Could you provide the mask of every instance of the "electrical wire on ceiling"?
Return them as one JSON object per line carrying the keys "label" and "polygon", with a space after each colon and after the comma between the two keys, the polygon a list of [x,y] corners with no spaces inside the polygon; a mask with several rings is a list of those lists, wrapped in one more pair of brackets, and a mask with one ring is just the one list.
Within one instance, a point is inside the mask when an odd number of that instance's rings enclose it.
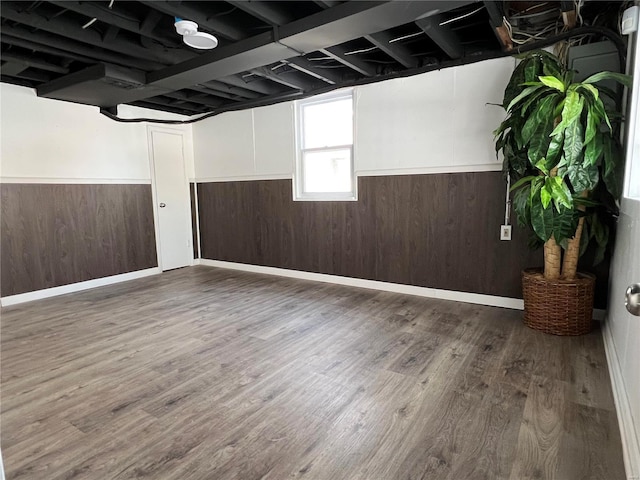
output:
{"label": "electrical wire on ceiling", "polygon": [[[95,17],[90,20],[84,25],[83,24],[82,29],[86,29],[97,21],[97,18]],[[108,9],[112,9],[115,0],[110,0],[109,4],[108,5]]]}
{"label": "electrical wire on ceiling", "polygon": [[416,37],[417,36],[424,35],[424,31],[420,31],[415,33],[409,34],[399,37],[389,40],[390,44],[410,38]]}
{"label": "electrical wire on ceiling", "polygon": [[356,54],[365,53],[376,50],[379,48],[375,46],[372,47],[356,50],[344,53],[345,56],[353,55]]}
{"label": "electrical wire on ceiling", "polygon": [[[506,7],[503,22],[512,43],[519,46],[542,40],[569,30],[563,19],[562,12],[556,2],[543,2],[530,6],[524,10],[512,13]],[[566,63],[569,49],[584,42],[588,35],[582,35],[560,42],[554,46],[555,54],[560,58],[561,62]],[[582,9],[584,5],[584,0],[573,0],[574,8],[576,15],[577,26],[584,26],[584,21],[582,14]]]}
{"label": "electrical wire on ceiling", "polygon": [[468,17],[474,14],[479,12],[485,8],[486,7],[482,6],[472,11],[462,15],[439,23],[440,27],[448,24]]}

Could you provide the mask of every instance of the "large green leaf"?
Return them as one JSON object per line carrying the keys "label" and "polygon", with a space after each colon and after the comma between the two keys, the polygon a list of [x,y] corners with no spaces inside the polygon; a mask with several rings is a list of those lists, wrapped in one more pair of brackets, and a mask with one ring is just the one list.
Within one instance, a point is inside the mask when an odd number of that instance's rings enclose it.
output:
{"label": "large green leaf", "polygon": [[597,88],[592,85],[588,84],[580,84],[578,87],[580,90],[589,95],[590,95],[592,100],[595,101],[599,98],[599,92]]}
{"label": "large green leaf", "polygon": [[583,229],[581,237],[580,236],[579,256],[582,256],[585,252],[589,244],[591,237],[590,224],[588,220],[592,217],[588,217],[583,224]]}
{"label": "large green leaf", "polygon": [[554,237],[558,243],[564,243],[566,240],[574,237],[578,225],[579,217],[579,213],[572,209],[561,207],[558,212],[552,209],[553,215],[553,233]]}
{"label": "large green leaf", "polygon": [[546,166],[548,170],[549,170],[558,164],[564,140],[564,131],[562,134],[552,137],[546,154]]}
{"label": "large green leaf", "polygon": [[563,148],[564,155],[566,162],[570,165],[576,162],[577,159],[581,156],[583,145],[583,130],[582,123],[577,119],[569,124],[565,130],[565,134]]}
{"label": "large green leaf", "polygon": [[621,153],[616,142],[612,138],[607,135],[603,135],[603,179],[606,187],[610,194],[616,199],[620,198],[623,173],[623,163]]}
{"label": "large green leaf", "polygon": [[579,164],[570,164],[567,168],[566,174],[575,192],[578,193],[588,190],[593,190],[597,185],[599,178],[598,168],[594,166],[585,167]]}
{"label": "large green leaf", "polygon": [[521,83],[525,82],[524,70],[527,64],[526,59],[517,65],[505,89],[503,100],[503,108],[507,109],[507,107],[511,102],[522,90]]}
{"label": "large green leaf", "polygon": [[567,93],[561,115],[562,116],[561,120],[552,133],[552,136],[558,135],[561,131],[566,129],[567,126],[579,120],[584,104],[584,98],[578,94],[574,89],[567,92]]}
{"label": "large green leaf", "polygon": [[587,125],[585,133],[584,144],[586,145],[594,139],[600,123],[601,123],[601,118],[598,113],[590,104],[587,110]]}
{"label": "large green leaf", "polygon": [[530,187],[530,203],[534,203],[533,202],[534,197],[537,197],[540,201],[540,191],[544,183],[544,176],[535,176],[531,182]]}
{"label": "large green leaf", "polygon": [[539,75],[542,70],[542,63],[539,56],[533,56],[525,60],[526,64],[524,74],[525,82],[529,82],[537,80]]}
{"label": "large green leaf", "polygon": [[601,93],[606,95],[611,99],[617,102],[619,100],[619,96],[618,92],[612,89],[605,86],[599,85],[596,89]]}
{"label": "large green leaf", "polygon": [[534,180],[538,178],[538,176],[527,176],[522,178],[517,181],[512,185],[511,186],[510,191],[514,191],[516,190],[523,185],[530,183]]}
{"label": "large green leaf", "polygon": [[496,138],[511,127],[511,117],[507,118],[501,123],[499,127],[492,132],[494,136],[494,138]]}
{"label": "large green leaf", "polygon": [[593,105],[594,110],[600,118],[604,120],[608,126],[610,131],[612,130],[612,127],[607,113],[604,105],[601,99],[598,99]]}
{"label": "large green leaf", "polygon": [[514,150],[512,145],[510,143],[506,143],[503,150],[504,160],[508,167],[505,172],[517,173],[516,177],[519,178],[526,174],[530,167],[526,153],[521,150]]}
{"label": "large green leaf", "polygon": [[591,215],[585,224],[589,223],[590,231],[589,233],[591,238],[595,240],[596,247],[593,264],[596,265],[600,263],[604,258],[604,256],[609,239],[610,234],[609,227],[599,219],[598,215]]}
{"label": "large green leaf", "polygon": [[589,77],[582,82],[584,84],[591,84],[596,83],[603,80],[613,80],[618,82],[628,87],[632,86],[631,85],[631,76],[619,73],[605,71],[597,73]]}
{"label": "large green leaf", "polygon": [[549,76],[560,77],[562,74],[562,69],[557,59],[557,58],[545,51],[542,51],[541,57],[543,68],[543,73]]}
{"label": "large green leaf", "polygon": [[553,233],[554,213],[554,209],[549,207],[545,208],[543,206],[540,193],[538,193],[533,195],[530,208],[531,214],[531,223],[534,231],[540,239],[546,242],[550,238]]}
{"label": "large green leaf", "polygon": [[522,130],[522,135],[525,145],[531,143],[535,142],[535,145],[530,145],[529,152],[530,161],[535,164],[546,150],[549,144],[550,140],[549,136],[553,128],[553,118],[552,113],[555,105],[556,97],[552,96],[548,96],[541,101],[527,120]]}
{"label": "large green leaf", "polygon": [[512,108],[516,105],[522,100],[526,98],[534,92],[545,87],[542,85],[538,85],[536,86],[531,86],[527,87],[523,90],[510,102],[506,108],[507,112],[511,112]]}
{"label": "large green leaf", "polygon": [[540,195],[538,194],[532,199],[530,208],[531,224],[535,233],[542,241],[546,241],[553,235],[557,243],[561,243],[574,236],[578,224],[579,214],[574,210],[563,207],[557,210],[551,206],[544,208],[542,204]]}
{"label": "large green leaf", "polygon": [[584,156],[583,165],[586,167],[596,165],[602,155],[603,151],[603,135],[601,132],[597,131],[593,139],[586,146],[584,152]]}
{"label": "large green leaf", "polygon": [[539,78],[540,82],[549,87],[557,90],[561,92],[565,92],[565,86],[563,82],[559,79],[553,76],[540,76]]}
{"label": "large green leaf", "polygon": [[540,191],[540,199],[543,209],[547,209],[552,199],[552,190],[550,184],[549,186],[549,181],[551,177],[547,177],[545,183],[542,187]]}
{"label": "large green leaf", "polygon": [[528,99],[521,103],[520,113],[523,115],[527,115],[530,107],[540,100],[542,96],[548,95],[552,95],[559,99],[560,95],[556,92],[545,89],[541,89],[536,92],[530,95]]}
{"label": "large green leaf", "polygon": [[519,226],[524,227],[529,226],[531,222],[530,211],[530,185],[528,184],[522,188],[515,192],[512,203]]}
{"label": "large green leaf", "polygon": [[556,176],[554,177],[548,177],[546,182],[551,190],[552,198],[556,207],[559,213],[561,206],[568,208],[572,208],[573,202],[571,192],[565,182],[564,182],[562,177]]}

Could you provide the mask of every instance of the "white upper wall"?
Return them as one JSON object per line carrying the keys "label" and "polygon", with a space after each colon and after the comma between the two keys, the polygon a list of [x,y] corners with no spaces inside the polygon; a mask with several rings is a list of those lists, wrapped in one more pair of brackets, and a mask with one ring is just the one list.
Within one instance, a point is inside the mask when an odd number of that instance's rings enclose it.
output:
{"label": "white upper wall", "polygon": [[[355,116],[356,130],[354,149],[356,173],[363,175],[459,171],[500,170],[502,164],[496,160],[492,132],[505,117],[503,109],[486,103],[501,103],[505,87],[515,66],[515,59],[508,57],[362,86],[355,88]],[[295,134],[294,101],[277,105],[221,114],[193,125],[195,174],[198,181],[264,178],[291,178],[295,167]]]}
{"label": "white upper wall", "polygon": [[[504,117],[502,109],[486,103],[500,103],[504,88],[514,67],[513,58],[503,58],[377,83],[355,88],[356,135],[354,152],[356,172],[363,175],[481,170],[500,170],[500,163],[495,160],[492,131]],[[96,107],[38,98],[32,89],[0,83],[1,128],[0,175],[5,182],[13,179],[99,181],[150,181],[147,123],[119,123],[102,116]],[[185,157],[188,177],[200,181],[269,178],[292,178],[295,166],[295,130],[294,101],[271,106],[222,114],[191,125],[167,127],[185,131]],[[185,117],[125,105],[120,107],[119,115],[124,118],[134,117],[180,119]]]}
{"label": "white upper wall", "polygon": [[[150,172],[147,135],[147,123],[119,123],[99,114],[99,108],[37,97],[33,89],[2,83],[0,87],[0,177],[5,181],[33,179],[37,181],[55,180],[100,181],[150,181]],[[119,110],[119,115],[125,118],[143,117],[181,120],[187,117],[124,105]],[[191,126],[167,126],[185,131],[187,174],[193,177],[193,163]]]}
{"label": "white upper wall", "polygon": [[227,179],[278,178],[286,178],[292,176],[295,160],[294,124],[293,101],[249,110],[225,113],[193,124],[194,152],[194,160],[196,177],[199,181]]}

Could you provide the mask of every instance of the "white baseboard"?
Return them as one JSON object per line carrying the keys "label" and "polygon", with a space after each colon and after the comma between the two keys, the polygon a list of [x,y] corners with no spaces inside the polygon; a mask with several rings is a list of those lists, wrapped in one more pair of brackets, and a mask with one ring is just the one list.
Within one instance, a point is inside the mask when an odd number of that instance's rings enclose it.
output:
{"label": "white baseboard", "polygon": [[623,454],[627,480],[640,480],[640,446],[638,442],[637,431],[631,411],[631,407],[624,382],[614,341],[610,329],[609,322],[605,321],[602,330],[603,339],[605,350],[611,381],[614,399],[619,423]]}
{"label": "white baseboard", "polygon": [[350,286],[418,296],[492,306],[523,310],[523,300],[519,299],[481,294],[446,290],[423,287],[348,277],[269,267],[206,259],[198,259],[194,264],[266,274]]}
{"label": "white baseboard", "polygon": [[80,282],[61,286],[44,289],[0,298],[0,306],[8,306],[75,292],[135,279],[141,278],[161,273],[161,270],[157,267],[146,269]]}

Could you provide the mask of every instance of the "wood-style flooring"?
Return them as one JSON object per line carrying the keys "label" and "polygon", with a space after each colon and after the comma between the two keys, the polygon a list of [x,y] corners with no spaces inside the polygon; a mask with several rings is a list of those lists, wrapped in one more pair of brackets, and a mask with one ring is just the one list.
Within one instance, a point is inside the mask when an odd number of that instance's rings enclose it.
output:
{"label": "wood-style flooring", "polygon": [[190,267],[131,282],[2,309],[1,447],[8,479],[143,479],[270,480],[299,479],[333,480],[602,479],[624,479],[620,440],[600,332],[573,338],[552,337],[525,328],[517,311],[211,268]]}

